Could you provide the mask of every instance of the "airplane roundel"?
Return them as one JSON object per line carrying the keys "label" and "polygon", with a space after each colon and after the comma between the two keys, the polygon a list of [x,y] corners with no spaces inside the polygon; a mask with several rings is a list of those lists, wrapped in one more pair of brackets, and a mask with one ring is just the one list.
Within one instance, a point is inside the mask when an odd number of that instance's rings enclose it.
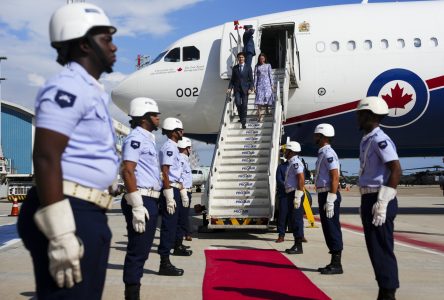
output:
{"label": "airplane roundel", "polygon": [[391,69],[382,73],[375,78],[368,89],[367,96],[378,96],[382,98],[387,102],[389,109],[389,115],[382,120],[381,126],[391,128],[397,128],[406,126],[411,124],[418,120],[425,112],[429,103],[429,91],[424,81],[416,74],[411,71],[404,69]]}

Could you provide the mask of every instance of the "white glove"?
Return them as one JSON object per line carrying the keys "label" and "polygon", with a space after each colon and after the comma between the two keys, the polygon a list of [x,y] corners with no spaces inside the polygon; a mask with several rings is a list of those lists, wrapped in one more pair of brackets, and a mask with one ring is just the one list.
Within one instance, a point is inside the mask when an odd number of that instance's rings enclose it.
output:
{"label": "white glove", "polygon": [[136,232],[141,233],[145,232],[146,222],[146,220],[149,220],[149,214],[146,208],[144,207],[143,202],[142,195],[141,197],[140,191],[133,191],[135,192],[125,194],[125,198],[127,202],[132,208],[133,219],[132,220],[133,227]]}
{"label": "white glove", "polygon": [[190,203],[189,199],[187,189],[182,189],[181,191],[180,189],[181,200],[182,198],[182,203],[183,207],[188,208],[189,206],[189,201]]}
{"label": "white glove", "polygon": [[386,186],[381,186],[381,189],[379,190],[377,202],[374,204],[372,209],[373,219],[372,223],[376,226],[380,226],[384,224],[386,220],[386,215],[388,203],[393,199],[395,198],[397,192],[396,189]]}
{"label": "white glove", "polygon": [[329,192],[327,195],[327,199],[325,205],[324,204],[324,209],[326,212],[327,219],[328,218],[332,218],[334,215],[334,202],[336,201],[337,197],[337,195]]}
{"label": "white glove", "polygon": [[171,215],[175,213],[176,203],[175,199],[174,198],[174,193],[173,188],[168,188],[170,189],[165,189],[163,190],[163,194],[166,199],[167,208],[167,212]]}
{"label": "white glove", "polygon": [[297,209],[300,207],[302,200],[303,195],[304,197],[304,192],[300,190],[296,190],[295,193],[294,204],[294,208]]}
{"label": "white glove", "polygon": [[79,283],[83,280],[80,268],[80,260],[83,256],[84,252],[84,248],[82,242],[75,234],[76,228],[73,213],[68,198],[42,208],[37,211],[34,216],[34,220],[37,226],[49,240],[48,250],[49,264],[49,271],[59,288],[65,287],[69,288],[73,287],[75,283]]}

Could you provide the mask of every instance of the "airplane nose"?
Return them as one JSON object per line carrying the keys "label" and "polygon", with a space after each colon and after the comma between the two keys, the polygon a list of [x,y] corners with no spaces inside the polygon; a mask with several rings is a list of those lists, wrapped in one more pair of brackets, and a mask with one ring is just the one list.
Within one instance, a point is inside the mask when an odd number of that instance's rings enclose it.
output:
{"label": "airplane nose", "polygon": [[129,109],[129,104],[131,100],[137,97],[144,96],[140,94],[140,87],[141,85],[140,78],[144,78],[142,77],[139,70],[139,72],[134,73],[122,81],[112,90],[111,95],[112,100],[121,110],[127,114]]}

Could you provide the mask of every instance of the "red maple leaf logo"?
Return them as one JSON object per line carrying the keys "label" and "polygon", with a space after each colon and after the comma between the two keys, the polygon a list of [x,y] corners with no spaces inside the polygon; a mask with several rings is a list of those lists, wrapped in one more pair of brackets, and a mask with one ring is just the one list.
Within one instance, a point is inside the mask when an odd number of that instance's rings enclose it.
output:
{"label": "red maple leaf logo", "polygon": [[395,87],[396,88],[391,88],[391,96],[388,94],[382,96],[382,97],[386,102],[388,106],[389,109],[395,108],[395,114],[396,116],[397,108],[400,108],[405,109],[405,105],[411,101],[413,100],[413,94],[403,94],[404,88],[400,88],[399,84],[397,83]]}
{"label": "red maple leaf logo", "polygon": [[177,70],[177,71],[181,72],[183,70],[180,66]]}

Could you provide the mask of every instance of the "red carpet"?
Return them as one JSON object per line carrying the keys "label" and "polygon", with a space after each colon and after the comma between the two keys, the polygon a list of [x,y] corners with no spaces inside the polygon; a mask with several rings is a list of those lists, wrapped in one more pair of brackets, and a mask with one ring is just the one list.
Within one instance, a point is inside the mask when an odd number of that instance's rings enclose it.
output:
{"label": "red carpet", "polygon": [[277,300],[318,299],[331,299],[316,286],[289,260],[282,254],[275,250],[205,250],[206,260],[206,269],[203,284],[203,300],[224,300],[228,299],[232,300],[261,299]]}

